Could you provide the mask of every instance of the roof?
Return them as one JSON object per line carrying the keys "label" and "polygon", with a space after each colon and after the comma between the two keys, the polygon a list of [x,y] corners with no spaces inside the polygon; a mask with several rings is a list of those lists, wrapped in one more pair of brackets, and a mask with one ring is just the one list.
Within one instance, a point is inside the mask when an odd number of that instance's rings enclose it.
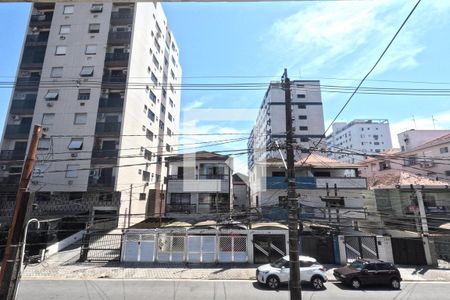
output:
{"label": "roof", "polygon": [[360,162],[359,161],[359,165],[365,165],[370,162],[374,161],[381,160],[389,158],[396,158],[396,155],[402,153],[399,148],[389,148],[391,149],[387,149],[383,152],[376,154],[377,155],[372,154],[368,154],[368,156],[373,156],[375,157],[370,157]]}
{"label": "roof", "polygon": [[407,151],[404,152],[412,152],[417,150],[434,146],[439,145],[443,143],[450,142],[450,133],[449,133],[425,143],[421,145]]}
{"label": "roof", "polygon": [[229,159],[229,155],[222,155],[214,152],[202,151],[198,151],[200,152],[189,153],[185,153],[172,156],[166,158],[166,161],[179,161],[183,160],[186,156],[193,156],[195,155],[196,160],[220,160],[225,161]]}
{"label": "roof", "polygon": [[237,183],[238,185],[239,183],[249,185],[249,180],[248,176],[241,173],[236,173],[232,175],[233,184]]}
{"label": "roof", "polygon": [[426,186],[444,186],[448,185],[448,182],[437,180],[433,180],[427,177],[414,174],[406,171],[396,170],[391,170],[388,172],[384,172],[380,174],[367,178],[368,183],[369,187],[374,188],[384,188],[398,186],[423,185]]}
{"label": "roof", "polygon": [[[295,162],[295,167],[299,167],[321,169],[321,168],[326,169],[356,169],[360,167],[359,165],[355,164],[348,163],[342,162],[328,158],[324,156],[316,154],[312,154],[306,158],[306,157],[299,160]],[[269,166],[284,166],[283,160],[276,158],[271,158],[263,162],[258,162],[258,164],[265,164]]]}

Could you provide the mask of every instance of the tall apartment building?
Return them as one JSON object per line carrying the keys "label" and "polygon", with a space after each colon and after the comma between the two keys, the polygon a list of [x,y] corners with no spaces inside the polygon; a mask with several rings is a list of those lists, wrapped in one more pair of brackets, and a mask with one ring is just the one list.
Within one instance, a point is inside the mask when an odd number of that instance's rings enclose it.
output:
{"label": "tall apartment building", "polygon": [[0,188],[4,195],[1,202],[3,212],[11,209],[24,158],[31,136],[30,131],[35,124],[42,124],[44,134],[39,144],[37,161],[28,191],[35,192],[35,215],[53,217],[66,214],[93,214],[99,211],[120,217],[119,227],[127,223],[127,217],[131,212],[131,224],[157,213],[163,198],[165,166],[163,156],[172,151],[177,139],[175,135],[179,127],[180,105],[180,92],[177,88],[181,80],[178,48],[162,8],[159,3],[33,3],[15,86],[10,103],[1,148]]}
{"label": "tall apartment building", "polygon": [[[358,119],[350,122],[351,123],[339,122],[334,123],[332,127],[333,132],[326,138],[327,148],[329,150],[328,157],[337,160],[350,163],[355,163],[365,159],[364,155],[348,155],[347,153],[354,151],[370,155],[380,153],[392,147],[391,137],[389,125],[389,121],[384,119]],[[339,153],[341,151],[346,153]]]}
{"label": "tall apartment building", "polygon": [[[278,150],[272,150],[268,147],[274,146],[276,141],[281,147],[285,142],[286,129],[285,122],[285,94],[280,82],[271,82],[265,95],[259,110],[255,125],[249,138],[248,145],[249,150],[248,165],[250,170],[255,162],[261,161],[270,158],[279,158],[279,154]],[[320,81],[312,80],[291,81],[292,106],[294,135],[296,143],[304,149],[295,152],[295,159],[298,160],[303,156],[301,152],[308,153],[308,148],[312,147],[324,135],[324,122],[320,86]]]}

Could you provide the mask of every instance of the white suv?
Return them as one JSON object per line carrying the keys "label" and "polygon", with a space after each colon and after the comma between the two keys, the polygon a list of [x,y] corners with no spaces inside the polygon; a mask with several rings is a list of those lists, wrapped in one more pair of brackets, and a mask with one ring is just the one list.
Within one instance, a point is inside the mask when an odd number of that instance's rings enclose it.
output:
{"label": "white suv", "polygon": [[[281,283],[285,283],[289,281],[290,274],[289,263],[289,256],[285,256],[272,263],[259,266],[256,271],[256,277],[258,282],[265,284],[272,289],[278,289],[280,284]],[[300,266],[300,277],[302,282],[310,283],[314,289],[319,290],[324,288],[324,282],[327,282],[326,270],[322,265],[318,263],[316,259],[306,256],[299,256]]]}

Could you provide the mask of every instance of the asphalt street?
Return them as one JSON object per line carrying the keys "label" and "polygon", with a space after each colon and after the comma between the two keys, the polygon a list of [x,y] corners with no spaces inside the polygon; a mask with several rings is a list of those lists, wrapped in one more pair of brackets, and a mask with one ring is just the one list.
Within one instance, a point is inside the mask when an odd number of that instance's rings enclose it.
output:
{"label": "asphalt street", "polygon": [[[287,287],[283,287],[278,291],[269,290],[253,281],[212,281],[148,280],[120,280],[101,279],[97,280],[25,280],[21,283],[18,296],[18,300],[37,300],[62,299],[66,300],[79,299],[97,300],[102,299],[128,299],[187,300],[209,299],[220,300],[246,300],[255,299],[262,300],[289,299],[289,292]],[[364,299],[389,300],[420,299],[445,300],[449,299],[450,282],[402,282],[402,290],[396,291],[385,288],[367,288],[360,290],[353,290],[338,283],[328,282],[324,291],[314,291],[305,285],[302,293],[303,299],[334,299]]]}

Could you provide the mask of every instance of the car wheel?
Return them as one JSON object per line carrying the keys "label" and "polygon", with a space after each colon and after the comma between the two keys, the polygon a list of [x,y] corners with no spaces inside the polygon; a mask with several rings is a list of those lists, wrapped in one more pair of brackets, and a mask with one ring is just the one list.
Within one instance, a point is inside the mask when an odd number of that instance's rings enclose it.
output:
{"label": "car wheel", "polygon": [[324,287],[324,282],[322,278],[318,276],[314,277],[313,277],[311,281],[311,286],[312,284],[313,289],[318,290],[322,290]]}
{"label": "car wheel", "polygon": [[393,278],[392,280],[391,278],[391,285],[392,289],[397,290],[401,289],[400,288],[400,282],[397,278]]}
{"label": "car wheel", "polygon": [[278,289],[280,284],[280,280],[275,276],[269,276],[266,281],[267,286],[272,289]]}
{"label": "car wheel", "polygon": [[357,279],[352,279],[351,284],[351,286],[355,289],[359,289],[361,286],[361,284],[359,280]]}

